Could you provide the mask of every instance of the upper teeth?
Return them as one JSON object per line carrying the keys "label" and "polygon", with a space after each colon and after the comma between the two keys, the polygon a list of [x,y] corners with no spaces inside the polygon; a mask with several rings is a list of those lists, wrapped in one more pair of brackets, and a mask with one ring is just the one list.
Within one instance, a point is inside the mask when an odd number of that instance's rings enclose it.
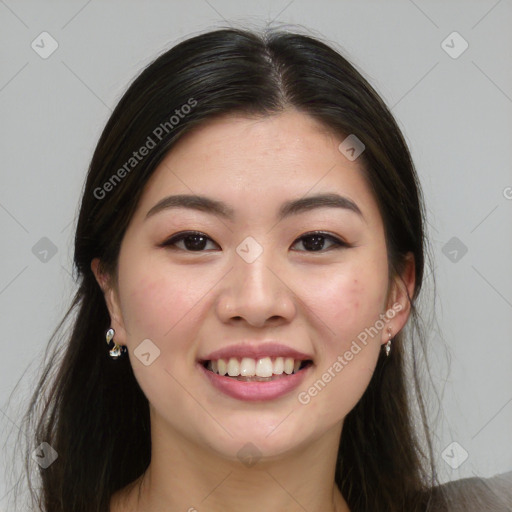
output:
{"label": "upper teeth", "polygon": [[270,357],[265,357],[256,359],[245,357],[240,360],[232,356],[229,360],[224,359],[212,360],[208,362],[208,369],[220,375],[228,375],[232,377],[241,376],[249,376],[269,377],[282,374],[283,372],[289,375],[299,370],[302,360],[295,360],[290,357],[277,357],[274,359]]}

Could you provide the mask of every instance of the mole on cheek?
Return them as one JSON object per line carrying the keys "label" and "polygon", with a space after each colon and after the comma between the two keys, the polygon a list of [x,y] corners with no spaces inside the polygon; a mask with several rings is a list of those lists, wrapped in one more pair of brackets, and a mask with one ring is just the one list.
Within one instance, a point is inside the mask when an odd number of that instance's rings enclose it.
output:
{"label": "mole on cheek", "polygon": [[361,295],[361,288],[357,279],[354,279],[353,284],[353,285],[350,291],[353,304],[355,312],[356,310],[357,312],[360,308],[361,303],[360,299]]}

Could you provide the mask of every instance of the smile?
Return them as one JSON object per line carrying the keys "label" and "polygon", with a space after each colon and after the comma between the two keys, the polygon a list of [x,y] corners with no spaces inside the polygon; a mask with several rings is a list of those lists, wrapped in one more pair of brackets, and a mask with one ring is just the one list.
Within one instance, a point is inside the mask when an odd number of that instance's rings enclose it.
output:
{"label": "smile", "polygon": [[[231,398],[246,401],[264,401],[275,400],[288,394],[301,385],[314,366],[311,360],[295,360],[291,358],[276,358],[264,357],[256,360],[251,358],[231,358],[227,360],[210,360],[196,363],[198,367],[208,382],[214,389]],[[268,376],[261,376],[256,373],[263,373]],[[227,374],[229,368],[233,375]],[[219,374],[219,367],[224,374]],[[271,366],[272,374],[268,375]]]}
{"label": "smile", "polygon": [[307,360],[295,359],[291,357],[273,357],[268,356],[255,359],[248,357],[239,358],[233,357],[228,359],[220,358],[216,360],[208,360],[203,362],[204,367],[215,374],[222,376],[227,376],[243,382],[264,382],[273,380],[284,375],[292,375],[312,364],[312,360]]}

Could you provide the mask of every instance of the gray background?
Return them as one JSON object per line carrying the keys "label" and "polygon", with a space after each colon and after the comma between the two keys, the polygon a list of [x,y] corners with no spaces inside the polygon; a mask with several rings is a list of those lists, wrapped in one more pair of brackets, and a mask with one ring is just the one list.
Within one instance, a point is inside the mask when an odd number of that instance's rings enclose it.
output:
{"label": "gray background", "polygon": [[[10,432],[16,433],[24,398],[31,389],[48,339],[68,305],[75,286],[71,276],[74,227],[83,179],[98,137],[112,109],[132,78],[161,51],[196,33],[226,25],[257,27],[268,21],[301,25],[332,42],[358,67],[387,102],[405,134],[423,184],[428,212],[429,233],[434,255],[433,269],[437,284],[436,312],[438,325],[428,333],[434,354],[433,372],[442,400],[442,418],[434,433],[442,481],[475,475],[488,476],[512,470],[512,340],[512,67],[512,1],[349,1],[261,0],[257,2],[220,0],[164,1],[0,1],[0,89],[1,149],[0,226],[1,232],[0,301],[1,328],[0,387],[0,430],[3,443]],[[441,44],[455,30],[470,44],[465,52],[453,59]],[[32,41],[48,49],[50,40],[38,36],[45,30],[58,42],[58,49],[45,60],[31,48]],[[0,511],[7,502],[10,486],[0,473]],[[452,52],[462,49],[460,39],[447,39]],[[451,366],[447,369],[442,344],[449,346]],[[10,392],[22,376],[18,394],[9,402]],[[58,252],[41,252],[51,246],[42,237],[48,238]],[[428,292],[432,278],[431,273],[425,285]]]}

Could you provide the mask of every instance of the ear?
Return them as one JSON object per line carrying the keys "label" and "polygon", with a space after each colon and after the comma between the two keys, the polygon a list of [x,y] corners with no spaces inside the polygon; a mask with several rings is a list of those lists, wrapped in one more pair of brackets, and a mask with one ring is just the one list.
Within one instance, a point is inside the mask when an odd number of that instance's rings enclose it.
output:
{"label": "ear", "polygon": [[111,319],[111,327],[115,330],[114,342],[120,345],[126,345],[126,331],[121,309],[117,288],[112,281],[112,277],[102,272],[99,258],[94,258],[91,262],[91,269],[99,285],[103,292],[105,300]]}
{"label": "ear", "polygon": [[390,286],[387,303],[386,312],[388,318],[390,318],[386,326],[382,331],[382,338],[381,343],[386,344],[389,338],[389,329],[393,337],[405,326],[411,311],[411,306],[409,298],[413,296],[415,285],[415,262],[413,252],[408,252],[405,258],[405,265],[401,276],[396,276]]}

